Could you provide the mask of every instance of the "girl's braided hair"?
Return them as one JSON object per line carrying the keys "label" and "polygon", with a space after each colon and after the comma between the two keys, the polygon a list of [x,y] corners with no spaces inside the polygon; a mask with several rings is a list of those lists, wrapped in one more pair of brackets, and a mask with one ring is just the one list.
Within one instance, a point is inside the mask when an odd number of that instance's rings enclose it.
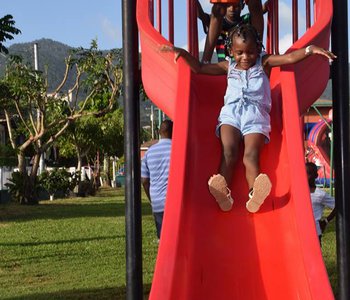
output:
{"label": "girl's braided hair", "polygon": [[258,52],[259,53],[260,53],[263,47],[263,45],[260,37],[255,27],[250,24],[246,23],[242,24],[239,24],[232,29],[227,40],[227,46],[230,50],[231,48],[233,39],[239,37],[245,42],[246,40],[251,39],[255,41],[257,46]]}

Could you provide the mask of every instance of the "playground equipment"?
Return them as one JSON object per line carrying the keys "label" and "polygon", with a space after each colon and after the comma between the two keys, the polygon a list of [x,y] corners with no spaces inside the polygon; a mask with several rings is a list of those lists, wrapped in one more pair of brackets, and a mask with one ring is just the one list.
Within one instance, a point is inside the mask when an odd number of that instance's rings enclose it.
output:
{"label": "playground equipment", "polygon": [[329,120],[320,120],[317,124],[313,126],[308,136],[306,153],[306,157],[308,161],[313,162],[319,167],[318,174],[318,178],[317,183],[326,186],[330,186],[333,181],[333,171],[332,173],[333,164],[331,160],[332,152],[332,122]]}
{"label": "playground equipment", "polygon": [[[296,65],[273,69],[271,83],[273,106],[271,114],[272,126],[271,143],[265,147],[262,156],[262,170],[270,176],[273,186],[271,194],[258,214],[250,214],[245,208],[248,190],[245,182],[243,166],[239,163],[231,186],[235,207],[228,213],[221,212],[208,191],[207,180],[217,169],[220,156],[220,143],[213,133],[225,90],[225,77],[215,77],[193,74],[181,58],[176,65],[171,54],[158,52],[158,46],[170,43],[155,30],[149,17],[149,12],[153,10],[149,5],[153,1],[139,0],[137,6],[137,17],[141,40],[143,84],[150,99],[174,120],[173,144],[167,201],[161,238],[150,299],[326,299],[334,299],[323,262],[314,224],[304,166],[304,155],[299,117],[321,94],[329,78],[329,63],[319,57],[313,57]],[[332,10],[331,0],[315,0],[315,22],[301,38],[296,40],[291,49],[295,49],[315,44],[328,48]],[[269,37],[273,38],[270,22]]]}
{"label": "playground equipment", "polygon": [[[209,133],[213,128],[224,90],[223,78],[211,78],[192,74],[181,60],[174,66],[172,56],[158,53],[158,45],[167,42],[154,29],[149,19],[153,12],[148,5],[154,1],[138,0],[138,18],[142,47],[142,71],[147,92],[155,102],[164,107],[175,122],[174,133],[174,144],[169,183],[170,190],[166,210],[162,237],[150,299],[333,299],[324,268],[314,229],[305,174],[299,171],[304,167],[303,148],[301,144],[301,129],[298,123],[299,116],[318,97],[328,78],[328,65],[317,58],[312,58],[297,65],[274,70],[270,79],[273,95],[272,128],[272,141],[263,154],[263,169],[270,173],[274,186],[271,196],[261,213],[251,216],[243,209],[246,193],[243,179],[236,180],[233,186],[236,198],[235,209],[228,214],[218,213],[208,193],[206,185],[207,175],[217,168],[219,148],[218,141]],[[293,31],[294,48],[300,48],[312,42],[327,48],[332,10],[331,1],[315,1],[315,23],[300,40]],[[348,295],[346,250],[348,243],[339,252],[345,267],[340,272],[340,292],[343,300]],[[347,218],[340,220],[342,230],[340,238],[347,243],[345,227]],[[338,113],[344,111],[344,115],[336,115],[343,120],[346,114],[345,100],[340,102]],[[241,165],[235,178],[244,178]],[[138,274],[139,265],[132,264],[130,269]],[[349,214],[344,200],[341,204],[344,214]],[[128,243],[127,251],[138,243]],[[340,96],[348,94],[348,87]],[[135,227],[129,225],[132,235]],[[208,157],[213,157],[213,161],[208,163]],[[334,43],[338,50],[341,43]],[[125,28],[133,24],[126,22]],[[273,162],[266,161],[273,156]],[[274,16],[269,22],[276,21]],[[133,195],[126,195],[131,200]],[[277,35],[271,34],[270,39]],[[338,190],[344,191],[345,187]]]}

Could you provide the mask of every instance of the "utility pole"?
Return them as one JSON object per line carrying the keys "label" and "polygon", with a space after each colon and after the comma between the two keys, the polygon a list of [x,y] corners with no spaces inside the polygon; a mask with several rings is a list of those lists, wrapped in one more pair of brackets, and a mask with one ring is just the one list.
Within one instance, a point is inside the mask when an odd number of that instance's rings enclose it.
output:
{"label": "utility pole", "polygon": [[[37,72],[39,70],[38,61],[38,44],[36,43],[34,43],[34,68]],[[39,174],[41,174],[44,172],[45,168],[45,160],[44,153],[42,153],[40,157],[39,168]],[[40,124],[41,113],[38,107],[37,112],[37,123]]]}

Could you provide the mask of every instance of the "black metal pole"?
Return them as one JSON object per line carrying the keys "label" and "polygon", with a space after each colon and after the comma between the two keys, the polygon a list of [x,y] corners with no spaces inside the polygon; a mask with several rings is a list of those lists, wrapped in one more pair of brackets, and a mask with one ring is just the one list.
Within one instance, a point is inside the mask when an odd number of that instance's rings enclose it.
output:
{"label": "black metal pole", "polygon": [[333,62],[332,73],[332,80],[334,135],[335,171],[336,177],[335,181],[337,216],[336,226],[337,234],[337,257],[338,279],[338,300],[346,300],[350,299],[350,201],[350,186],[349,182],[350,174],[350,134],[349,83],[348,38],[348,32],[347,1],[341,0],[333,0],[334,10],[332,25],[332,51],[339,57]]}
{"label": "black metal pole", "polygon": [[123,0],[122,4],[123,20],[123,36],[124,72],[124,112],[125,156],[125,165],[126,175],[125,179],[126,215],[126,299],[131,300],[141,300],[143,296],[142,263],[142,234],[141,211],[141,185],[140,170],[139,129],[140,118],[139,103],[139,74],[138,31],[136,20],[136,0]]}

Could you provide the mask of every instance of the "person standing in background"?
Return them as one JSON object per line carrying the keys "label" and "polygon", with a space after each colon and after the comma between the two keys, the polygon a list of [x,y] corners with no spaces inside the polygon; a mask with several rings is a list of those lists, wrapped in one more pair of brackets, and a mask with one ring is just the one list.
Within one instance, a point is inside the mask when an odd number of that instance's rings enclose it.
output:
{"label": "person standing in background", "polygon": [[[308,162],[306,164],[306,169],[310,191],[310,195],[312,204],[313,212],[315,220],[317,233],[319,238],[320,244],[321,245],[322,235],[328,223],[334,218],[336,214],[335,205],[335,199],[331,196],[321,189],[317,188],[315,180],[317,179],[318,175],[316,163]],[[323,218],[323,214],[326,207],[332,209],[331,213],[327,217]]]}
{"label": "person standing in background", "polygon": [[141,181],[147,196],[151,204],[156,226],[158,240],[160,239],[165,203],[168,184],[168,180],[172,139],[173,122],[170,120],[165,120],[161,124],[159,130],[160,138],[159,142],[150,147],[143,158],[141,166]]}
{"label": "person standing in background", "polygon": [[[225,41],[228,35],[225,31],[229,32],[234,27],[246,23],[250,23],[257,30],[260,40],[263,40],[264,23],[263,16],[264,10],[266,11],[267,4],[263,6],[260,0],[237,0],[229,4],[219,3],[214,3],[212,8],[204,50],[202,60],[203,63],[210,63],[215,46],[219,48],[218,58],[221,60],[226,58],[221,56],[225,54]],[[245,4],[248,6],[249,14],[241,16],[241,12]],[[223,29],[224,30],[223,36],[219,36]],[[218,46],[217,44],[219,37],[220,37],[219,44]],[[198,10],[200,16],[201,10]]]}

